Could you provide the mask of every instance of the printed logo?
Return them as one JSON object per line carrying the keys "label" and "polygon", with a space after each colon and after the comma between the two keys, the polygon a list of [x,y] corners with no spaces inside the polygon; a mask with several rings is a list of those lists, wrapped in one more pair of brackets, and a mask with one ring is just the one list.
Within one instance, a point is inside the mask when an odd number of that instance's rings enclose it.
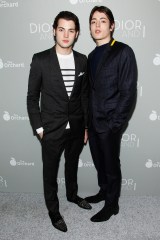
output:
{"label": "printed logo", "polygon": [[78,2],[78,0],[69,0],[71,4],[77,4]]}
{"label": "printed logo", "polygon": [[136,189],[136,182],[132,179],[124,179],[123,177],[122,182],[122,190],[131,191],[135,191]]}
{"label": "printed logo", "polygon": [[65,186],[65,178],[57,178],[57,180],[58,188],[63,189]]}
{"label": "printed logo", "polygon": [[142,98],[143,92],[143,86],[139,84],[141,83],[138,82],[137,86],[140,98],[141,96]]}
{"label": "printed logo", "polygon": [[11,156],[10,165],[14,167],[19,166],[34,166],[34,162],[28,163],[24,161],[20,160],[21,161],[16,161],[16,159],[12,157]]}
{"label": "printed logo", "polygon": [[13,115],[10,115],[8,111],[4,111],[3,118],[5,121],[11,121],[9,120],[16,121],[21,121],[19,120],[25,121],[25,120],[29,121],[29,117],[27,116],[19,116],[19,115],[14,113]]}
{"label": "printed logo", "polygon": [[155,56],[153,60],[153,64],[156,66],[159,66],[160,64],[160,54],[155,54]]}
{"label": "printed logo", "polygon": [[3,67],[3,62],[1,58],[0,60],[0,69],[4,68]]}
{"label": "printed logo", "polygon": [[2,0],[0,0],[0,8],[11,8],[18,7],[18,2],[13,3]]}
{"label": "printed logo", "polygon": [[155,162],[155,163],[150,159],[149,158],[145,164],[146,168],[158,168],[159,167],[160,169],[160,162]]}
{"label": "printed logo", "polygon": [[122,135],[122,139],[121,143],[122,147],[126,147],[133,148],[135,147],[139,148],[140,144],[139,136],[138,138],[137,135],[134,133],[129,134],[125,133]]}
{"label": "printed logo", "polygon": [[39,39],[42,40],[53,40],[52,24],[46,23],[41,23],[43,24],[39,23],[38,24],[36,23],[32,23],[34,22],[30,23],[29,30],[30,28],[30,34],[37,36],[38,34]]}
{"label": "printed logo", "polygon": [[94,167],[94,164],[92,162],[88,161],[84,163],[83,164],[83,160],[81,159],[79,159],[79,162],[78,166],[79,168],[84,167]]}
{"label": "printed logo", "polygon": [[10,119],[10,114],[6,111],[4,111],[3,118],[5,121],[9,121]]}
{"label": "printed logo", "polygon": [[152,121],[160,120],[160,114],[159,116],[155,110],[152,110],[151,114],[149,115],[149,119]]}
{"label": "printed logo", "polygon": [[104,1],[102,0],[69,0],[70,3],[74,5],[80,3],[80,4],[83,3],[88,3],[86,4],[93,3],[101,3]]}
{"label": "printed logo", "polygon": [[11,61],[9,61],[5,62],[4,64],[2,59],[0,59],[0,70],[4,68],[24,68],[24,66],[25,68],[24,63],[15,63]]}
{"label": "printed logo", "polygon": [[120,30],[119,34],[123,36],[121,37],[128,38],[145,38],[146,34],[146,28],[144,24],[143,24],[141,20],[137,20],[127,19],[129,20],[124,20],[118,21],[120,20],[115,20],[115,30],[117,31],[116,33],[118,34],[118,31],[116,30]]}
{"label": "printed logo", "polygon": [[1,175],[0,178],[0,188],[7,188],[7,182]]}

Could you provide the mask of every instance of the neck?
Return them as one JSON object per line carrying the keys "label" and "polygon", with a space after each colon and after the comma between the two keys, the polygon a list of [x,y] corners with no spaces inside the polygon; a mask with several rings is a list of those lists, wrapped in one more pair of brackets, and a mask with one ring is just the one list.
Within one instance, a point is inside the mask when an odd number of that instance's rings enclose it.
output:
{"label": "neck", "polygon": [[63,48],[56,44],[55,46],[56,52],[62,55],[69,55],[72,51],[72,47],[64,48]]}
{"label": "neck", "polygon": [[111,37],[110,37],[106,39],[97,40],[95,41],[97,46],[99,46],[109,43],[111,39]]}

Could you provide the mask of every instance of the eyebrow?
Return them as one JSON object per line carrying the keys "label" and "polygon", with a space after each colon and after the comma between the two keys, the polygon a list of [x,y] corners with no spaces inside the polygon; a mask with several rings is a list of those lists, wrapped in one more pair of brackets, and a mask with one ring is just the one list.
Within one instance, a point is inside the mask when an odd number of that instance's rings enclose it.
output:
{"label": "eyebrow", "polygon": [[[107,20],[107,17],[101,17],[100,20],[104,19]],[[91,21],[94,20],[98,19],[96,18],[92,18]]]}
{"label": "eyebrow", "polygon": [[[56,28],[60,28],[64,30],[65,30],[65,28],[60,26]],[[75,28],[70,28],[67,30],[75,30]]]}

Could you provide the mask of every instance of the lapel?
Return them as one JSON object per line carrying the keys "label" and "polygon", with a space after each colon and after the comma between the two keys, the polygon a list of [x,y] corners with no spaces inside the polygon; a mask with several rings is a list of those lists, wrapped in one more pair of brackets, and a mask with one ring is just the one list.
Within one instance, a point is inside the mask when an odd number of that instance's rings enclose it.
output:
{"label": "lapel", "polygon": [[93,55],[94,55],[94,51],[89,55],[88,60],[88,68],[89,76],[92,76],[90,77],[89,77],[91,84],[93,87],[95,78],[93,75],[91,63]]}
{"label": "lapel", "polygon": [[70,98],[71,98],[74,92],[74,91],[78,77],[78,75],[80,72],[80,66],[78,54],[73,50],[73,53],[75,65],[75,79],[73,87]]}
{"label": "lapel", "polygon": [[[105,48],[102,58],[100,60],[99,64],[98,64],[96,72],[95,77],[93,75],[91,70],[91,76],[93,86],[94,85],[96,81],[97,78],[98,80],[98,76],[101,69],[104,63],[107,64],[109,62],[111,54],[113,49],[113,45],[115,44],[115,40],[112,38],[110,41],[108,46],[106,46],[106,50]],[[93,57],[93,53],[92,56],[90,57]],[[91,65],[90,68],[91,69]]]}
{"label": "lapel", "polygon": [[68,97],[64,83],[60,67],[57,56],[55,48],[55,45],[54,47],[50,49],[50,70],[51,80],[53,80],[53,76],[55,76],[57,81],[59,81],[59,83],[61,87],[60,92],[63,92],[64,96],[66,96],[67,100],[68,98]]}

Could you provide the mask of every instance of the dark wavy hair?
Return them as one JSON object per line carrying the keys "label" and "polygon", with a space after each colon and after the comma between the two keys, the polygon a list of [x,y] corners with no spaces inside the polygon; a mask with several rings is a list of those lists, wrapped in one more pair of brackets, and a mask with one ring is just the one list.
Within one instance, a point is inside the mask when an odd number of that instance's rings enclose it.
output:
{"label": "dark wavy hair", "polygon": [[[91,24],[91,21],[94,13],[97,11],[105,14],[109,20],[110,24],[110,26],[115,23],[114,17],[112,11],[108,8],[104,6],[95,6],[91,11],[89,18],[89,24]],[[113,30],[111,33],[111,37],[113,35],[114,29]]]}
{"label": "dark wavy hair", "polygon": [[72,20],[75,24],[75,28],[76,32],[80,32],[80,26],[78,17],[73,13],[68,11],[61,11],[55,18],[54,22],[52,26],[53,26],[53,29],[56,29],[57,28],[59,19]]}

